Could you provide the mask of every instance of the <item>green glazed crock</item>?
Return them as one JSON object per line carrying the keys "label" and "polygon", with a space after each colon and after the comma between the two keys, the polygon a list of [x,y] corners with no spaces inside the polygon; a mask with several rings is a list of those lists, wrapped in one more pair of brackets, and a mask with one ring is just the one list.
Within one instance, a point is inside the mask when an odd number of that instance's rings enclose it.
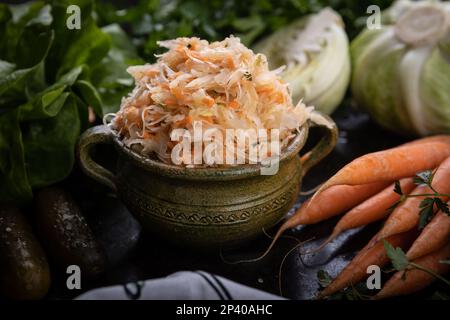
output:
{"label": "green glazed crock", "polygon": [[[333,149],[337,140],[337,129],[335,124],[328,116],[320,115],[323,120],[321,125],[328,131],[315,147],[301,158],[298,154],[307,140],[310,122],[304,124],[297,135],[280,157],[279,170],[275,175],[260,175],[260,165],[243,165],[221,168],[190,168],[174,165],[168,165],[141,155],[125,146],[111,129],[103,125],[88,129],[80,138],[77,151],[82,170],[89,176],[114,190],[130,211],[140,222],[145,229],[177,245],[200,249],[214,249],[234,246],[256,237],[272,227],[284,217],[297,199],[303,175]],[[118,162],[115,174],[92,160],[90,153],[97,144],[114,144],[118,154]]]}

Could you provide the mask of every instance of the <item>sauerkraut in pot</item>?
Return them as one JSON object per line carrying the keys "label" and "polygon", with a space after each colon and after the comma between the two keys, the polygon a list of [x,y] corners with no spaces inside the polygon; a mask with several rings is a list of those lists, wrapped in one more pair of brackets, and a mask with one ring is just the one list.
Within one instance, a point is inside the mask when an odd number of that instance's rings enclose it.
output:
{"label": "sauerkraut in pot", "polygon": [[[307,107],[300,101],[297,105],[293,105],[288,86],[279,76],[281,68],[270,71],[265,55],[255,54],[241,43],[239,38],[232,36],[221,41],[209,43],[198,38],[182,38],[158,42],[160,46],[169,49],[163,54],[159,55],[156,63],[129,67],[128,72],[134,77],[136,85],[128,97],[123,98],[120,109],[116,114],[105,116],[105,120],[112,119],[108,124],[119,136],[125,145],[145,155],[156,158],[165,163],[173,163],[193,166],[187,161],[174,161],[173,152],[176,145],[183,142],[183,136],[174,142],[173,133],[178,129],[184,129],[194,137],[194,126],[201,126],[203,131],[216,132],[224,137],[222,148],[224,152],[232,152],[251,161],[252,149],[267,150],[259,159],[272,156],[269,146],[274,135],[269,134],[276,128],[281,152],[288,145],[299,129],[308,119],[313,107]],[[240,144],[234,139],[225,139],[227,130],[245,129],[264,130],[268,133],[266,138],[258,140],[258,143]],[[207,158],[203,163],[193,165],[210,166],[218,166],[216,161]],[[214,142],[202,141],[203,147]],[[190,138],[189,143],[199,142]]]}

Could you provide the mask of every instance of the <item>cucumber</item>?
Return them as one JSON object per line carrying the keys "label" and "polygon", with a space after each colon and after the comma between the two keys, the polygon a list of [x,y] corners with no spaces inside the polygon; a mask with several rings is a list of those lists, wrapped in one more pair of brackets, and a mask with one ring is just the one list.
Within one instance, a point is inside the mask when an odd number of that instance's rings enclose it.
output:
{"label": "cucumber", "polygon": [[51,260],[55,262],[61,269],[66,270],[68,266],[73,265],[80,267],[82,279],[85,278],[91,279],[96,278],[102,274],[105,268],[105,256],[80,209],[77,204],[71,196],[61,188],[54,187],[51,187],[40,190],[35,197],[35,218],[36,228],[44,246]]}
{"label": "cucumber", "polygon": [[33,234],[31,228],[23,214],[16,207],[10,207],[2,206],[0,209],[0,288],[1,294],[8,298],[24,300],[33,299],[40,299],[44,297],[48,291],[50,284],[50,276],[49,267],[43,249]]}

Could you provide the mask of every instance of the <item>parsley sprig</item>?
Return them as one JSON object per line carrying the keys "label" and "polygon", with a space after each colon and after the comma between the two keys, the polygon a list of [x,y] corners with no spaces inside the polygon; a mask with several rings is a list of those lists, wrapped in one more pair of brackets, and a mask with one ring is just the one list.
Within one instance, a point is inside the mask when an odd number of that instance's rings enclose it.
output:
{"label": "parsley sprig", "polygon": [[432,184],[435,172],[431,170],[427,170],[417,174],[413,179],[414,183],[419,186],[427,186],[433,193],[406,194],[402,191],[400,181],[395,181],[394,191],[402,197],[387,210],[393,211],[397,206],[408,198],[413,197],[426,197],[419,203],[419,213],[420,217],[419,222],[419,229],[423,229],[434,216],[437,212],[441,211],[450,216],[450,210],[448,204],[442,201],[441,197],[450,197],[450,194],[442,193],[438,192],[433,186]]}
{"label": "parsley sprig", "polygon": [[[393,211],[397,206],[408,198],[413,197],[425,197],[419,204],[419,230],[423,229],[440,210],[450,216],[450,210],[448,204],[442,201],[441,197],[450,197],[450,194],[441,193],[436,190],[433,185],[433,180],[435,173],[431,170],[427,170],[416,174],[412,181],[418,186],[427,186],[433,193],[404,194],[399,181],[396,181],[394,185],[394,192],[401,196],[399,200],[387,210]],[[450,281],[436,273],[414,262],[410,261],[402,249],[398,247],[394,248],[390,243],[383,239],[386,252],[391,261],[393,268],[398,271],[404,271],[402,278],[406,278],[407,272],[412,269],[418,269],[430,274],[450,286]],[[448,260],[444,260],[440,263],[448,263]]]}
{"label": "parsley sprig", "polygon": [[[369,293],[367,287],[364,282],[361,282],[356,284],[352,284],[347,288],[339,292],[337,292],[326,298],[329,300],[368,300],[372,297],[367,293]],[[323,270],[319,270],[317,273],[318,282],[321,288],[325,288],[331,284],[333,280],[331,276],[327,271]]]}
{"label": "parsley sprig", "polygon": [[[393,267],[396,271],[404,271],[403,276],[402,274],[402,279],[405,279],[408,271],[413,269],[417,269],[426,272],[436,278],[448,285],[450,285],[450,281],[438,274],[433,271],[418,264],[409,260],[404,252],[401,248],[397,247],[393,247],[390,243],[383,239],[384,243],[384,247],[387,255],[390,259]],[[446,263],[445,260],[440,263]]]}

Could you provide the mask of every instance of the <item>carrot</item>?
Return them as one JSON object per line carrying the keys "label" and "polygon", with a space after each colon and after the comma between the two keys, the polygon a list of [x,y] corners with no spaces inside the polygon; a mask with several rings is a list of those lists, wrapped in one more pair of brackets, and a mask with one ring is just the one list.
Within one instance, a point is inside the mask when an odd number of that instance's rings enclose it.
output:
{"label": "carrot", "polygon": [[150,133],[147,131],[145,131],[143,135],[143,139],[150,139],[155,135],[151,133]]}
{"label": "carrot", "polygon": [[408,251],[407,256],[409,260],[413,260],[421,257],[435,251],[443,246],[448,241],[450,234],[450,217],[446,214],[442,212],[438,212],[432,220],[424,229]]}
{"label": "carrot", "polygon": [[169,99],[165,99],[164,102],[165,105],[175,105],[177,102],[177,100],[172,98],[167,98]]}
{"label": "carrot", "polygon": [[[424,288],[434,281],[436,277],[425,271],[414,267],[407,270],[406,275],[404,271],[400,271],[394,274],[386,283],[382,289],[373,299],[381,299],[396,296],[410,294],[418,291]],[[450,270],[450,265],[440,261],[449,258],[450,254],[450,243],[447,243],[444,247],[434,252],[420,258],[412,261],[413,263],[434,273],[440,275],[444,274]]]}
{"label": "carrot", "polygon": [[432,136],[426,137],[419,139],[418,139],[402,144],[402,146],[406,146],[416,144],[432,142],[440,142],[450,144],[450,135],[436,135]]}
{"label": "carrot", "polygon": [[182,101],[183,101],[184,97],[183,90],[179,87],[172,87],[174,88],[170,88],[170,92],[174,95],[177,100]]}
{"label": "carrot", "polygon": [[131,107],[130,107],[125,110],[124,111],[124,116],[127,122],[131,122],[129,123],[135,122],[139,122],[141,119],[140,113],[138,108],[137,108],[133,106]]}
{"label": "carrot", "polygon": [[239,106],[239,104],[237,100],[234,100],[230,102],[228,106],[233,109],[237,109]]}
{"label": "carrot", "polygon": [[226,66],[231,69],[234,69],[235,68],[235,64],[233,59],[231,58],[233,57],[227,57],[226,60]]}
{"label": "carrot", "polygon": [[354,186],[344,185],[335,186],[322,194],[315,203],[309,203],[310,200],[306,201],[289,220],[291,221],[291,227],[301,224],[311,224],[316,223],[337,215],[346,211],[370,197],[386,187],[387,183],[385,182],[377,182],[375,183]]}
{"label": "carrot", "polygon": [[[387,264],[390,260],[386,253],[383,242],[381,241],[376,242],[377,234],[369,242],[357,255],[323,291],[319,294],[318,298],[322,298],[333,294],[353,284],[355,284],[361,281],[367,277],[367,268],[371,265],[378,265],[380,268]],[[416,233],[415,230],[409,232],[395,235],[386,239],[392,246],[405,248],[412,242]]]}
{"label": "carrot", "polygon": [[[314,251],[320,250],[327,244],[333,240],[344,231],[366,225],[385,218],[389,213],[389,209],[394,203],[400,199],[400,195],[394,192],[394,184],[392,184],[377,194],[376,194],[352,209],[341,218],[334,228],[332,233],[327,240],[316,249]],[[405,178],[400,181],[400,185],[404,194],[409,193],[414,187],[413,178]]]}
{"label": "carrot", "polygon": [[[413,197],[409,198],[394,210],[387,220],[380,233],[380,237],[386,237],[398,233],[404,232],[413,228],[418,224],[419,218],[419,213],[420,209],[419,206],[421,202],[426,196],[421,197]],[[434,175],[433,182],[432,184],[434,189],[440,193],[450,193],[450,179],[448,178],[450,173],[450,158],[448,158],[439,166]],[[434,191],[427,186],[417,186],[410,194],[434,194]],[[447,197],[441,196],[441,200],[446,201]]]}
{"label": "carrot", "polygon": [[170,90],[170,88],[169,83],[160,83],[159,86],[164,89],[169,90]]}
{"label": "carrot", "polygon": [[258,94],[271,93],[274,89],[273,85],[268,84],[270,85],[265,84],[267,85],[262,85],[257,87],[256,89]]}
{"label": "carrot", "polygon": [[208,107],[212,107],[214,105],[215,101],[213,98],[209,97],[206,97],[202,99],[202,103]]}
{"label": "carrot", "polygon": [[281,92],[277,92],[274,97],[274,102],[277,103],[281,104],[285,102],[284,96]]}
{"label": "carrot", "polygon": [[354,160],[345,166],[320,187],[312,198],[313,199],[319,194],[331,186],[340,185],[357,185],[371,183],[381,181],[391,181],[412,176],[418,172],[436,167],[444,160],[450,156],[450,144],[439,141],[431,141],[422,143],[414,143],[382,151],[367,154]]}
{"label": "carrot", "polygon": [[263,258],[271,249],[282,233],[288,229],[301,225],[312,224],[322,221],[342,213],[363,201],[386,187],[386,182],[378,182],[376,183],[363,185],[353,186],[342,185],[333,187],[325,191],[317,198],[315,202],[309,205],[309,200],[304,203],[292,216],[281,225],[274,237],[270,245],[263,255],[259,259]]}

